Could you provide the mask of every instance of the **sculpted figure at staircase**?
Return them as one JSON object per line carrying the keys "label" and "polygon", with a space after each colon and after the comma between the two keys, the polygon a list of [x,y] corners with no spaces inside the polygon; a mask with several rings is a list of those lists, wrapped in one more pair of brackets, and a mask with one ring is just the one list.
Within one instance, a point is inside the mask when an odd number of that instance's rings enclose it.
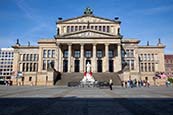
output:
{"label": "sculpted figure at staircase", "polygon": [[94,83],[95,81],[92,75],[91,68],[91,64],[88,62],[86,66],[87,68],[86,67],[86,72],[84,72],[84,76],[82,80],[80,81],[85,84],[85,83],[90,82],[90,83]]}

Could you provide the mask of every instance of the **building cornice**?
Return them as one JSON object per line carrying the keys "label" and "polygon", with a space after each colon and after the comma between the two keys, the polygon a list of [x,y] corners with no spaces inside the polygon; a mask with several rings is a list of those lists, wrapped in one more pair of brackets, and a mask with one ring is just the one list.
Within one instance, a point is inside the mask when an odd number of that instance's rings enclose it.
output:
{"label": "building cornice", "polygon": [[54,39],[40,39],[38,42],[38,44],[43,43],[50,43],[48,44],[52,43],[55,43],[57,41]]}
{"label": "building cornice", "polygon": [[17,49],[38,49],[40,47],[36,46],[26,46],[28,45],[24,46],[26,45],[20,46],[15,46],[17,45],[13,46],[12,47],[12,48]]}
{"label": "building cornice", "polygon": [[151,48],[165,48],[166,46],[165,45],[161,46],[148,46],[144,45],[146,46],[139,46],[137,47],[142,49],[143,47],[144,49]]}
{"label": "building cornice", "polygon": [[127,44],[131,43],[138,44],[140,43],[140,40],[134,39],[127,39],[123,38],[121,42]]}
{"label": "building cornice", "polygon": [[[55,23],[58,24],[63,24],[63,23],[67,24],[67,23],[71,24],[73,22],[67,22],[69,21],[82,18],[85,17],[92,17],[104,20],[109,21],[110,24],[110,22],[114,24],[116,23],[117,24],[121,24],[121,21],[117,20],[112,20],[105,18],[100,17],[92,15],[83,15],[81,16],[76,17],[63,20],[60,20]],[[78,23],[80,22],[76,22],[74,23]],[[99,21],[99,23],[100,23],[100,22]]]}

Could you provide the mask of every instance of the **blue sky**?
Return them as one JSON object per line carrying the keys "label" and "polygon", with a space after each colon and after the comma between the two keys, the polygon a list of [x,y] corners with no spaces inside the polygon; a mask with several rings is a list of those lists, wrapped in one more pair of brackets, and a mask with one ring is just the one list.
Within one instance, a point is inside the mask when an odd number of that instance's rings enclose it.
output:
{"label": "blue sky", "polygon": [[126,38],[136,38],[141,40],[141,45],[146,45],[147,41],[150,41],[150,45],[156,45],[159,37],[161,38],[161,42],[166,45],[165,53],[169,54],[173,54],[173,0],[0,0],[0,48],[5,47],[12,47],[10,46],[16,43],[16,39],[20,39],[20,44],[26,45],[30,40],[31,45],[37,45],[37,41],[41,38],[52,38],[56,33],[56,26],[55,24],[58,17],[62,17],[64,19],[75,17],[83,15],[84,9],[89,6],[94,11],[94,15],[106,18],[113,19],[118,16],[122,22],[121,27],[121,34]]}

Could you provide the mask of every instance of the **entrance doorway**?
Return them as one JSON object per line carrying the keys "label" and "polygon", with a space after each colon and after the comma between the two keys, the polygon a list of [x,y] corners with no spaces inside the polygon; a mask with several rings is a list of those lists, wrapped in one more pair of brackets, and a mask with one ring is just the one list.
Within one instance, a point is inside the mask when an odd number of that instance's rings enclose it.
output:
{"label": "entrance doorway", "polygon": [[102,60],[97,60],[97,70],[98,72],[102,72]]}
{"label": "entrance doorway", "polygon": [[68,70],[68,60],[63,60],[63,72],[67,72]]}
{"label": "entrance doorway", "polygon": [[80,61],[78,60],[76,60],[74,61],[75,65],[75,71],[74,69],[75,72],[79,72],[80,65]]}
{"label": "entrance doorway", "polygon": [[113,72],[114,68],[113,64],[113,60],[109,60],[109,72]]}

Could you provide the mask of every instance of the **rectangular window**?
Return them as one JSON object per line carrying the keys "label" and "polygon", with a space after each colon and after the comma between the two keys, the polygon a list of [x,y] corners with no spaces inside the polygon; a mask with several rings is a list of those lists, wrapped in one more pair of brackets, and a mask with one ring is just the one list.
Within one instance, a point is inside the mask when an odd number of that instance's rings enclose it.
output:
{"label": "rectangular window", "polygon": [[86,52],[85,50],[85,57],[90,58],[91,56],[91,51],[87,50]]}
{"label": "rectangular window", "polygon": [[24,55],[23,53],[23,61],[25,61],[26,57],[25,53]]}
{"label": "rectangular window", "polygon": [[30,57],[29,59],[29,54],[27,54],[27,61],[29,61]]}
{"label": "rectangular window", "polygon": [[29,81],[32,81],[32,77],[29,77]]}
{"label": "rectangular window", "polygon": [[140,59],[140,61],[143,61],[143,54],[141,54]]}
{"label": "rectangular window", "polygon": [[139,71],[143,72],[143,63],[140,64],[141,70]]}
{"label": "rectangular window", "polygon": [[130,61],[128,60],[126,61],[127,65],[127,68],[130,69]]}
{"label": "rectangular window", "polygon": [[46,70],[46,60],[43,60],[43,64],[42,69],[45,70]]}
{"label": "rectangular window", "polygon": [[129,50],[126,50],[126,56],[129,57]]}
{"label": "rectangular window", "polygon": [[74,56],[75,58],[79,58],[80,56],[80,51],[76,51],[78,50],[74,51]]}
{"label": "rectangular window", "polygon": [[37,54],[34,54],[34,60],[32,61],[37,61]]}
{"label": "rectangular window", "polygon": [[134,70],[134,60],[131,60],[131,70]]}
{"label": "rectangular window", "polygon": [[52,57],[51,56],[51,50],[48,50],[48,58]]}
{"label": "rectangular window", "polygon": [[32,63],[30,63],[30,71],[34,71],[32,70],[33,68],[32,67]]}
{"label": "rectangular window", "polygon": [[151,59],[152,60],[154,60],[154,54],[152,54]]}
{"label": "rectangular window", "polygon": [[144,54],[144,61],[148,60],[147,59],[147,54]]}
{"label": "rectangular window", "polygon": [[125,51],[123,49],[121,52],[123,59],[125,56]]}
{"label": "rectangular window", "polygon": [[35,62],[34,65],[33,71],[37,71],[37,66],[36,68],[37,64]]}
{"label": "rectangular window", "polygon": [[56,57],[55,56],[55,50],[52,50],[52,58]]}
{"label": "rectangular window", "polygon": [[23,63],[22,67],[22,71],[25,71],[25,63]]}
{"label": "rectangular window", "polygon": [[45,50],[43,50],[43,58],[46,58],[47,56],[47,51]]}
{"label": "rectangular window", "polygon": [[151,65],[152,64],[148,63],[148,71],[151,72]]}
{"label": "rectangular window", "polygon": [[102,58],[103,57],[102,50],[97,50],[97,56],[98,58]]}
{"label": "rectangular window", "polygon": [[27,63],[26,66],[26,72],[30,71],[29,70],[29,63]]}
{"label": "rectangular window", "polygon": [[68,58],[68,51],[66,49],[64,52],[64,58]]}
{"label": "rectangular window", "polygon": [[145,63],[145,72],[147,72],[147,63]]}
{"label": "rectangular window", "polygon": [[30,61],[32,61],[33,57],[32,53],[31,55],[30,53]]}
{"label": "rectangular window", "polygon": [[130,57],[134,57],[134,50],[130,50]]}
{"label": "rectangular window", "polygon": [[154,73],[155,70],[154,63],[152,63],[152,70]]}
{"label": "rectangular window", "polygon": [[148,60],[152,59],[150,58],[150,54],[149,53],[147,59],[148,57],[147,61]]}
{"label": "rectangular window", "polygon": [[51,68],[51,60],[47,60],[47,70],[50,70]]}
{"label": "rectangular window", "polygon": [[109,50],[109,58],[113,58],[114,57],[113,50]]}

